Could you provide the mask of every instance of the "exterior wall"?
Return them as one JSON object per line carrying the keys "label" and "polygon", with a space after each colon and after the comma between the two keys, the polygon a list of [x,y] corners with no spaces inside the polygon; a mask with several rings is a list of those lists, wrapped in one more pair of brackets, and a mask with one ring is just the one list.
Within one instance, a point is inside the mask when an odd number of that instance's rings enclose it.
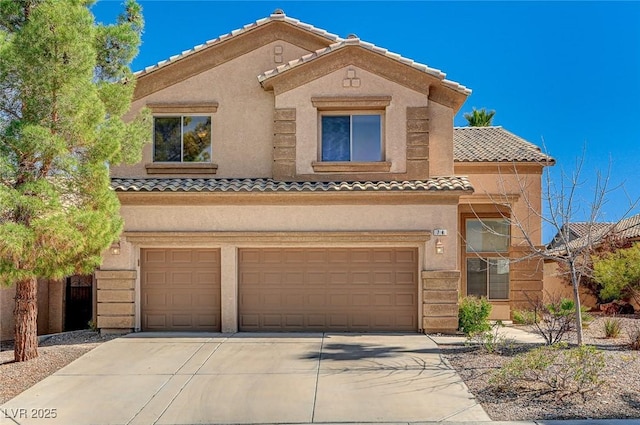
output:
{"label": "exterior wall", "polygon": [[[186,105],[210,102],[217,102],[218,106],[217,111],[212,114],[212,161],[219,166],[215,175],[190,175],[190,177],[242,178],[261,177],[272,177],[273,143],[273,115],[274,107],[273,94],[263,90],[256,78],[258,74],[282,64],[274,62],[274,49],[278,46],[282,47],[281,61],[288,62],[309,52],[284,41],[276,41],[260,47],[253,51],[224,63],[214,68],[135,101],[128,116],[132,117],[146,104],[161,103]],[[132,166],[113,167],[112,177],[147,177],[146,164],[152,162],[152,143],[144,146],[142,162]]]}
{"label": "exterior wall", "polygon": [[[63,281],[40,279],[38,281],[38,306],[37,329],[38,335],[48,334],[62,332],[64,328],[64,317],[65,313],[64,304],[64,285]],[[0,341],[9,340],[13,340],[15,331],[14,310],[15,286],[0,288]]]}
{"label": "exterior wall", "polygon": [[[274,145],[276,151],[284,154],[286,162],[290,164],[295,155],[295,172],[298,179],[314,180],[329,179],[376,179],[385,180],[402,178],[421,179],[439,175],[453,175],[453,111],[449,108],[428,100],[427,96],[355,66],[346,66],[306,84],[276,95],[276,134]],[[371,110],[384,110],[383,138],[384,160],[390,163],[390,170],[381,172],[363,170],[350,175],[314,171],[312,164],[319,160],[319,108],[313,105],[312,98],[362,99],[365,105],[367,96],[390,98],[389,106],[373,108]],[[344,84],[353,75],[358,81],[358,85]],[[282,157],[274,158],[277,164]],[[359,110],[353,106],[344,108]],[[361,110],[370,109],[364,105]]]}
{"label": "exterior wall", "polygon": [[[505,301],[490,301],[493,307],[490,319],[495,320],[510,320],[512,309],[529,308],[529,299],[541,299],[543,295],[543,262],[538,259],[521,260],[527,255],[528,242],[524,238],[525,233],[536,246],[541,245],[542,229],[540,216],[541,206],[541,177],[542,167],[538,165],[502,165],[482,163],[473,164],[465,163],[455,163],[455,174],[467,174],[475,190],[473,195],[460,197],[460,227],[463,231],[465,217],[509,217],[511,221],[511,245],[509,253],[510,262],[510,299]],[[466,295],[466,266],[465,261],[464,242],[461,238],[460,249],[460,269],[462,273],[461,293]]]}
{"label": "exterior wall", "polygon": [[[544,281],[543,279],[544,295],[545,299],[548,300],[552,297],[559,297],[573,299],[573,290],[571,285],[565,283],[562,277],[558,271],[558,263],[551,261],[546,261],[544,264]],[[581,287],[580,292],[580,296],[581,304],[589,308],[597,308],[597,299],[588,291],[584,288]]]}
{"label": "exterior wall", "polygon": [[[139,270],[138,263],[141,247],[214,247],[221,248],[222,330],[226,332],[237,331],[237,249],[241,247],[283,246],[310,247],[406,246],[417,247],[419,251],[420,271],[431,270],[451,271],[457,267],[457,255],[454,238],[442,237],[445,248],[445,254],[435,254],[435,239],[428,236],[432,228],[446,228],[451,236],[457,234],[457,199],[453,197],[448,200],[439,199],[432,204],[382,205],[294,205],[262,205],[179,205],[161,208],[156,205],[123,205],[121,212],[126,224],[119,255],[104,253],[104,262],[96,277],[98,292],[98,325],[101,329],[127,331],[140,328]],[[429,300],[428,306],[415,313],[421,318],[434,315],[440,320],[432,326],[453,326],[449,331],[455,331],[457,320],[454,326],[449,313],[456,309],[455,304],[441,307],[442,302],[431,303],[444,295],[449,301],[452,294],[433,286],[435,281],[432,275],[427,291],[435,290],[433,300]],[[455,292],[459,281],[459,272],[455,278]]]}
{"label": "exterior wall", "polygon": [[9,340],[14,339],[14,325],[13,312],[15,304],[14,300],[15,296],[15,289],[14,285],[9,287],[0,287],[0,341]]}

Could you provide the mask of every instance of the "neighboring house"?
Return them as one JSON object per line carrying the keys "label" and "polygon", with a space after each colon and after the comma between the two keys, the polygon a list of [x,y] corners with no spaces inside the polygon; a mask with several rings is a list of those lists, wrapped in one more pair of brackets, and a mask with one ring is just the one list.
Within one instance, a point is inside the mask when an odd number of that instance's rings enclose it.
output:
{"label": "neighboring house", "polygon": [[540,210],[541,172],[554,161],[533,145],[499,127],[453,129],[453,119],[471,91],[447,78],[441,72],[351,36],[344,39],[276,12],[270,16],[139,72],[130,117],[146,106],[154,114],[154,128],[140,164],[112,168],[112,185],[121,202],[125,228],[120,240],[105,253],[103,265],[97,273],[97,326],[105,332],[188,330],[219,331],[411,331],[452,332],[457,329],[458,297],[467,293],[490,297],[496,318],[509,319],[511,308],[542,292],[542,269],[536,261],[509,262],[526,255],[517,231],[502,217],[513,210],[524,219],[532,240],[541,243],[540,221],[523,199],[519,183],[523,181],[534,209]]}
{"label": "neighboring house", "polygon": [[574,222],[563,225],[558,233],[554,237],[551,242],[546,247],[550,249],[555,248],[565,245],[563,241],[572,241],[594,232],[598,232],[608,228],[614,224],[610,222]]}
{"label": "neighboring house", "polygon": [[[546,246],[550,249],[562,250],[565,244],[562,243],[563,236],[560,232],[566,232],[566,239],[573,248],[588,246],[597,247],[607,238],[614,237],[619,244],[625,246],[640,241],[640,214],[616,222],[569,223],[561,228],[559,234],[555,235],[551,242]],[[544,292],[549,296],[559,296],[567,298],[573,298],[572,288],[560,271],[557,262],[550,260],[544,260]],[[581,288],[581,302],[590,309],[597,306],[597,298],[585,288]],[[636,309],[640,307],[634,303]]]}

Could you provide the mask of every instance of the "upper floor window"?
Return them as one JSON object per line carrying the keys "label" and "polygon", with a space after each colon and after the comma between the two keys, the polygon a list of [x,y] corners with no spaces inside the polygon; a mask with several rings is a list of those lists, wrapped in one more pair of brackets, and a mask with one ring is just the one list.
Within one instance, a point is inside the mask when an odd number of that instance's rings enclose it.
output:
{"label": "upper floor window", "polygon": [[368,111],[364,113],[323,112],[320,117],[321,123],[321,161],[327,161],[378,162],[383,160],[382,120],[383,114]]}
{"label": "upper floor window", "polygon": [[207,163],[212,161],[211,130],[211,116],[183,115],[179,116],[154,116],[154,135],[153,158],[154,162],[170,162]]}

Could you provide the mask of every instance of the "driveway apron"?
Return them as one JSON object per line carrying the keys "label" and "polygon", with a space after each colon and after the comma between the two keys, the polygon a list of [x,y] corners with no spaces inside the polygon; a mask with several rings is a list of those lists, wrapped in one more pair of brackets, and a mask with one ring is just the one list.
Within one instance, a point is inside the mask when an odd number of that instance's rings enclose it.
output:
{"label": "driveway apron", "polygon": [[[182,334],[140,333],[113,340],[98,347],[0,407],[0,424],[218,424],[380,422],[475,421],[490,420],[452,368],[441,359],[436,345],[428,336],[417,334],[296,334]],[[54,408],[56,418],[44,419],[37,416]]]}

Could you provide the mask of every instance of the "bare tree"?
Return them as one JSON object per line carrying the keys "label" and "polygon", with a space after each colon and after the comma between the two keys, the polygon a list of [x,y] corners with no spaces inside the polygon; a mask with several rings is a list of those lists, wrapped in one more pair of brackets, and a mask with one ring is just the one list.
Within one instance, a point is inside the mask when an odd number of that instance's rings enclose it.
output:
{"label": "bare tree", "polygon": [[[512,231],[512,245],[522,246],[527,250],[527,254],[517,259],[509,258],[510,262],[551,260],[562,266],[572,287],[575,310],[575,327],[578,345],[583,345],[583,333],[580,294],[580,283],[584,276],[592,276],[592,263],[589,257],[597,245],[621,230],[622,219],[607,226],[602,226],[605,205],[612,192],[622,187],[611,187],[610,166],[605,173],[596,172],[593,192],[591,200],[585,201],[579,198],[579,190],[585,183],[583,172],[585,152],[577,159],[575,169],[568,173],[561,169],[557,180],[553,179],[547,166],[543,173],[541,199],[537,199],[538,189],[527,175],[518,175],[518,164],[512,164],[515,179],[500,178],[499,184],[501,188],[499,195],[489,195],[495,204],[501,206],[502,217],[510,223]],[[552,246],[542,246],[532,235],[542,231],[531,223],[539,223],[544,227],[550,228],[556,235]],[[569,224],[581,220],[584,230],[583,235],[577,238],[571,231]],[[622,218],[627,217],[638,204],[638,200],[629,200],[629,204]],[[525,214],[521,203],[518,211],[515,207],[514,192],[526,208]],[[483,226],[487,232],[495,231],[489,226]],[[540,165],[553,165],[551,161]],[[478,219],[482,220],[481,216],[477,215]],[[516,187],[511,187],[515,183]]]}

